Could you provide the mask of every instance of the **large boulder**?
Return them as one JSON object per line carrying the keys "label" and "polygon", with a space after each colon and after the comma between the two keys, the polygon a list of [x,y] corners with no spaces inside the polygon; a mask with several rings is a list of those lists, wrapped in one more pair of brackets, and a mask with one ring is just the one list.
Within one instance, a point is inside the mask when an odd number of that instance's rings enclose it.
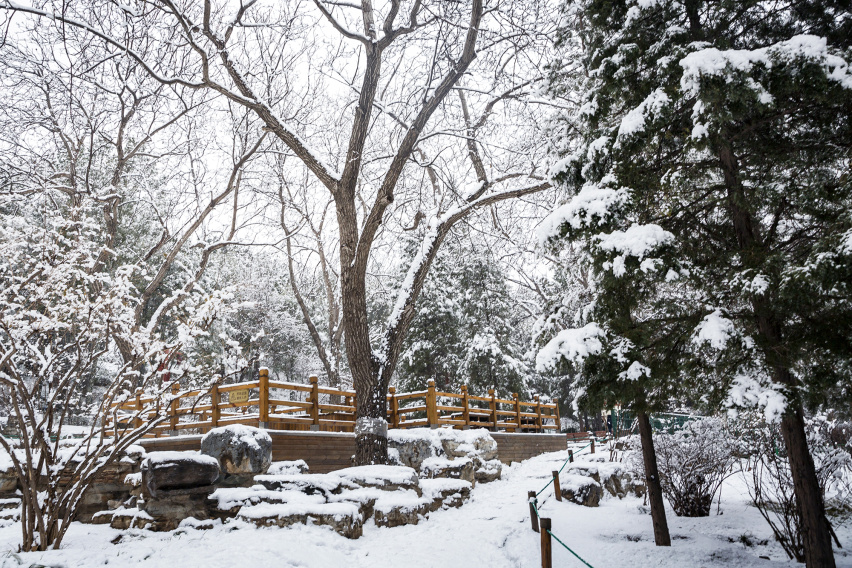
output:
{"label": "large boulder", "polygon": [[333,475],[362,487],[371,487],[385,491],[412,490],[419,496],[422,492],[419,486],[419,479],[416,472],[412,468],[404,466],[382,465],[368,465],[346,468],[332,472]]}
{"label": "large boulder", "polygon": [[432,500],[429,509],[430,512],[443,508],[458,508],[469,499],[472,486],[470,482],[445,478],[436,478],[434,479],[421,479],[420,482],[424,497]]}
{"label": "large boulder", "polygon": [[215,503],[209,498],[214,488],[212,486],[163,491],[158,498],[152,498],[147,500],[139,501],[138,508],[154,519],[154,523],[148,527],[155,530],[166,531],[173,530],[178,527],[183,520],[191,517],[200,520],[208,520],[216,517]]}
{"label": "large boulder", "polygon": [[430,510],[433,500],[409,490],[388,493],[386,497],[378,499],[373,506],[373,518],[376,526],[385,527],[393,527],[412,524],[416,525]]}
{"label": "large boulder", "polygon": [[230,425],[220,428],[214,428],[201,439],[201,453],[216,459],[222,471],[227,476],[234,476],[251,479],[255,475],[266,473],[272,462],[272,439],[266,431],[245,425]]}
{"label": "large boulder", "polygon": [[478,483],[488,483],[500,479],[502,472],[502,463],[496,459],[484,461],[478,457],[473,460],[475,481]]}
{"label": "large boulder", "polygon": [[593,479],[597,482],[611,495],[620,499],[630,494],[641,497],[645,490],[644,483],[638,479],[620,462],[610,462],[602,457],[590,461],[573,463],[569,464],[566,473],[588,477]]}
{"label": "large boulder", "polygon": [[287,475],[306,474],[309,470],[307,463],[303,460],[296,460],[292,461],[276,461],[271,464],[266,472],[269,475]]}
{"label": "large boulder", "polygon": [[441,438],[441,446],[446,455],[452,457],[467,457],[471,458],[478,457],[486,462],[495,459],[498,455],[496,442],[486,430],[459,431],[447,429],[438,430],[438,434]]}
{"label": "large boulder", "polygon": [[150,496],[156,499],[161,493],[180,490],[210,488],[211,493],[213,485],[220,476],[219,463],[214,457],[188,452],[162,451],[149,453],[147,457],[142,464],[142,484]]}
{"label": "large boulder", "polygon": [[388,434],[389,456],[392,462],[414,468],[423,478],[446,478],[467,480],[472,483],[493,481],[500,478],[502,466],[496,458],[498,454],[497,443],[487,430],[482,429],[466,430],[458,430],[448,427],[436,428],[418,428],[403,430],[391,430]]}
{"label": "large boulder", "polygon": [[312,524],[327,525],[343,536],[353,539],[359,538],[362,534],[363,518],[357,505],[350,503],[324,503],[312,505],[282,503],[274,504],[263,503],[243,507],[238,514],[238,518],[244,521],[253,523],[259,526],[270,526],[285,527],[297,524]]}
{"label": "large boulder", "polygon": [[388,450],[393,460],[397,463],[414,469],[419,471],[422,463],[426,459],[432,457],[433,453],[432,442],[428,439],[414,436],[404,437],[397,436],[389,438],[388,443]]}
{"label": "large boulder", "polygon": [[456,479],[466,481],[472,484],[476,482],[475,475],[475,466],[473,460],[467,457],[461,458],[456,458],[451,460],[443,457],[433,457],[423,461],[421,468],[421,475],[428,479],[441,478]]}
{"label": "large boulder", "polygon": [[598,507],[603,495],[603,489],[600,484],[594,478],[575,474],[563,474],[560,478],[560,487],[563,498],[580,505],[588,507]]}

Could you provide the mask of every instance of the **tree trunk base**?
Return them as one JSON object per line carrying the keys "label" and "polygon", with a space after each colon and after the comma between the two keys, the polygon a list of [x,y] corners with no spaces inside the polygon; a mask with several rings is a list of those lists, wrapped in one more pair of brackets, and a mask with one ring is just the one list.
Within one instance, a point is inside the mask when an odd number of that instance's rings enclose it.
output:
{"label": "tree trunk base", "polygon": [[835,568],[835,561],[832,546],[830,525],[825,515],[824,505],[813,461],[808,448],[802,409],[798,408],[793,412],[786,413],[781,422],[781,431],[787,450],[795,492],[798,511],[800,516],[806,566],[810,568]]}
{"label": "tree trunk base", "polygon": [[648,498],[651,510],[655,542],[657,546],[671,546],[671,540],[667,522],[655,450],[653,445],[652,430],[648,414],[643,412],[638,414],[638,423],[641,440]]}
{"label": "tree trunk base", "polygon": [[388,442],[387,437],[369,433],[364,433],[357,436],[356,441],[355,465],[388,464],[388,453],[387,455]]}

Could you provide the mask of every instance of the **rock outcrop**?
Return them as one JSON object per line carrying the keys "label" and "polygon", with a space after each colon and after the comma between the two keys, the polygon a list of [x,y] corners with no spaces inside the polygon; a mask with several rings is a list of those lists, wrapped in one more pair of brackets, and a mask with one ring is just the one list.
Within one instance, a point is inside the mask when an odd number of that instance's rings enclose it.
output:
{"label": "rock outcrop", "polygon": [[497,443],[486,429],[458,430],[446,427],[436,429],[416,428],[405,430],[397,429],[388,432],[389,455],[393,463],[410,467],[417,471],[421,478],[443,478],[464,480],[473,484],[490,482],[500,478],[502,471],[502,463],[497,459]]}
{"label": "rock outcrop", "polygon": [[218,461],[223,477],[220,481],[221,485],[230,486],[251,485],[252,478],[256,475],[266,473],[272,462],[272,439],[266,431],[246,425],[230,425],[220,428],[214,428],[201,439],[201,454],[213,457]]}

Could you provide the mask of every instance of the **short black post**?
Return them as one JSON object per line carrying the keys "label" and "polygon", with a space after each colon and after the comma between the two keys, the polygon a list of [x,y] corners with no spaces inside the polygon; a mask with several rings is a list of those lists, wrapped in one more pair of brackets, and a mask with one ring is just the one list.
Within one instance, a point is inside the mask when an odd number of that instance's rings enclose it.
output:
{"label": "short black post", "polygon": [[591,446],[590,453],[593,454],[595,453],[595,441],[593,437],[591,441]]}
{"label": "short black post", "polygon": [[569,460],[570,464],[574,462],[573,450],[568,450]]}
{"label": "short black post", "polygon": [[562,501],[562,497],[561,492],[559,478],[559,471],[552,471],[556,501]]}
{"label": "short black post", "polygon": [[542,568],[552,568],[552,551],[550,530],[551,528],[551,518],[541,518],[541,554]]}
{"label": "short black post", "polygon": [[537,496],[535,491],[529,491],[528,494],[529,505],[530,515],[532,530],[535,532],[539,532],[539,524],[534,502],[535,502]]}

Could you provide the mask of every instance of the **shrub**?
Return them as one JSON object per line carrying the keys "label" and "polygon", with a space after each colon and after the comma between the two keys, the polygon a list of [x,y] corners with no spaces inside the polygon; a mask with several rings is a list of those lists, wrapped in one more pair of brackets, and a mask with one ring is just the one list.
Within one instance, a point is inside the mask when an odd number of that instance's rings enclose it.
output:
{"label": "shrub", "polygon": [[[778,425],[752,419],[752,425],[748,439],[750,443],[750,462],[745,477],[752,502],[770,526],[776,539],[791,559],[805,562],[803,535],[800,527],[801,521],[797,506],[791,473],[784,443]],[[814,460],[820,489],[829,515],[836,519],[850,511],[850,502],[852,474],[852,459],[845,444],[837,444],[838,434],[836,425],[822,416],[806,420],[809,449]]]}
{"label": "shrub", "polygon": [[677,516],[700,517],[709,516],[713,498],[726,478],[731,475],[735,459],[735,444],[721,420],[711,417],[687,422],[682,428],[672,433],[662,433],[655,435],[655,445],[662,490]]}

